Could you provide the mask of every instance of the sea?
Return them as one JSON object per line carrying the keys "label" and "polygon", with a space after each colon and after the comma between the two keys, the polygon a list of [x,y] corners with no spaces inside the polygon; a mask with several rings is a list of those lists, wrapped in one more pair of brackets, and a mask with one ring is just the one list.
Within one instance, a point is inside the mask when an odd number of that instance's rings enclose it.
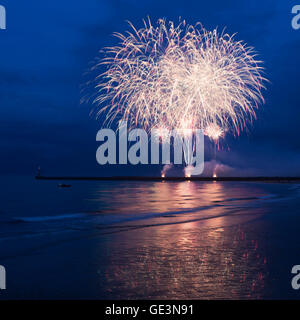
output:
{"label": "sea", "polygon": [[[2,176],[1,181],[0,234],[0,264],[6,268],[6,290],[0,290],[0,299],[300,299],[300,290],[293,288],[292,281],[296,274],[292,273],[293,266],[300,265],[300,184],[293,183],[172,181],[42,181],[26,176]],[[58,187],[62,183],[72,185],[68,187]]]}

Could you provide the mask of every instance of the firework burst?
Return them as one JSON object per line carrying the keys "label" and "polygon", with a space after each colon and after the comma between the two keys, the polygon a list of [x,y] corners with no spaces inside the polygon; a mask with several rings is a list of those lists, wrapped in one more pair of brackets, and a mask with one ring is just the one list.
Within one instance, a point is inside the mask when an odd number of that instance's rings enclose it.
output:
{"label": "firework burst", "polygon": [[205,128],[204,133],[205,135],[209,137],[209,139],[210,139],[216,143],[217,143],[220,138],[223,137],[224,137],[224,131],[220,126],[213,123],[211,123]]}
{"label": "firework burst", "polygon": [[208,31],[199,23],[194,26],[187,25],[184,21],[175,26],[173,22],[166,23],[162,18],[154,27],[149,18],[142,29],[137,29],[129,22],[132,30],[125,35],[117,33],[115,35],[119,40],[119,44],[112,47],[104,48],[105,56],[95,68],[105,65],[106,71],[96,78],[97,95],[93,102],[97,105],[96,111],[98,115],[104,113],[109,124],[117,119],[127,120],[130,125],[142,127],[146,129],[163,128],[170,130],[179,128],[204,129],[213,140],[228,130],[237,135],[255,116],[255,108],[264,101],[261,93],[264,79],[261,74],[261,61],[256,60],[256,56],[252,48],[248,47],[241,41],[235,41],[232,36],[224,33],[218,33],[217,30]]}

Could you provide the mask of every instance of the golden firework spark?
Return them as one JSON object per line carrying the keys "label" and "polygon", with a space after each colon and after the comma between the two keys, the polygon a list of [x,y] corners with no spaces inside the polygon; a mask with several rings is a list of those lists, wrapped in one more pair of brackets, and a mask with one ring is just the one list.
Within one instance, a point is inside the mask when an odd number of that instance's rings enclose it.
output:
{"label": "golden firework spark", "polygon": [[212,123],[205,128],[204,133],[207,136],[216,143],[217,143],[220,138],[224,136],[224,131],[219,125]]}

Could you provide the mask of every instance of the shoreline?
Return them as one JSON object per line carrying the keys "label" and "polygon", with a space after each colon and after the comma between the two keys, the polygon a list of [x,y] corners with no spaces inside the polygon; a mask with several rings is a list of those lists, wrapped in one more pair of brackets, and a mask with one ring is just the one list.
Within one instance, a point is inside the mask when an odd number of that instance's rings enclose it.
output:
{"label": "shoreline", "polygon": [[70,176],[36,176],[35,179],[40,180],[87,180],[110,181],[229,181],[252,182],[300,182],[300,177],[161,177],[139,176],[104,176],[100,177]]}

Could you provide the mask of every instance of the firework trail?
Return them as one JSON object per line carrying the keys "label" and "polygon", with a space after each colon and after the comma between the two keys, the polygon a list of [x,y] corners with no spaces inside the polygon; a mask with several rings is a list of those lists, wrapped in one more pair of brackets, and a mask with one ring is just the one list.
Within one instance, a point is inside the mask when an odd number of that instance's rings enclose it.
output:
{"label": "firework trail", "polygon": [[214,142],[214,158],[216,158],[216,154],[217,146],[219,147],[219,142],[220,138],[224,138],[225,134],[225,131],[219,126],[213,123],[211,123],[205,128],[204,133],[210,140]]}

